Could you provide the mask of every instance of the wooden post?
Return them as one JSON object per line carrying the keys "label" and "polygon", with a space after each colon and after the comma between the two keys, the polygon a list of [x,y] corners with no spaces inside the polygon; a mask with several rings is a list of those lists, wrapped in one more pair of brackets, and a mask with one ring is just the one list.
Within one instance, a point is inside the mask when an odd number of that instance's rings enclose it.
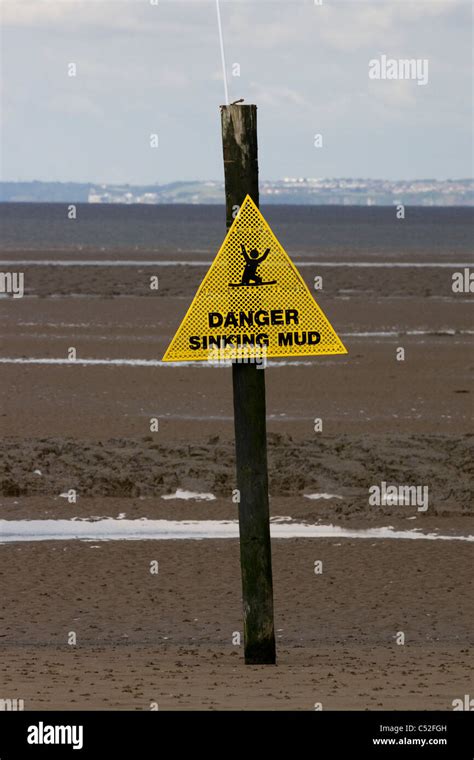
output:
{"label": "wooden post", "polygon": [[[236,453],[237,486],[240,492],[239,515],[240,549],[243,597],[245,663],[250,664],[275,664],[276,659],[273,610],[273,593],[269,515],[266,428],[265,371],[254,363],[247,364],[234,362],[232,367]],[[258,207],[259,201],[257,139],[257,110],[255,105],[230,105],[221,107],[221,116],[224,160],[227,228],[232,225],[236,205],[240,207],[248,193]]]}

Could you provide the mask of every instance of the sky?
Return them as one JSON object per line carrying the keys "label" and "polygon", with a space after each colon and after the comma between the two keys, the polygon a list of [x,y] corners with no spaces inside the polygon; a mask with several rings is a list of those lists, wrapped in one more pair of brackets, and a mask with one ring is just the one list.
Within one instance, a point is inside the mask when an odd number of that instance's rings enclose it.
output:
{"label": "sky", "polygon": [[[229,98],[257,104],[260,177],[266,181],[288,177],[353,177],[397,179],[472,177],[472,13],[470,0],[321,0],[249,0],[220,0]],[[2,17],[0,178],[5,181],[61,181],[148,184],[191,180],[223,180],[219,106],[225,99],[215,0],[0,0]],[[369,60],[390,58],[428,61],[428,82],[422,86],[414,79],[369,79]],[[150,135],[158,134],[158,147],[150,147]],[[322,147],[314,146],[317,133],[322,136]],[[76,76],[69,76],[71,63],[76,65]]]}

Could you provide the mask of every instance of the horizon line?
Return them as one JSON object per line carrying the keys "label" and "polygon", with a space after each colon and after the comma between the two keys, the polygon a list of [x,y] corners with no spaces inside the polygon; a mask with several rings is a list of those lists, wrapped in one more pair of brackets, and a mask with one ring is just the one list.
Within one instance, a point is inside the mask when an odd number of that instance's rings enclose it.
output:
{"label": "horizon line", "polygon": [[[140,182],[77,180],[31,179],[0,179],[0,184],[71,184],[108,186],[109,185],[162,187],[171,184],[211,183],[220,185],[224,185],[224,180],[208,178],[204,179],[196,179],[172,180],[164,182]],[[282,177],[275,179],[260,179],[259,183],[268,183],[302,181],[334,181],[338,180],[351,181],[390,182],[392,183],[413,182],[474,182],[474,176],[458,177],[454,176],[441,179],[434,177],[403,178],[393,179],[382,177],[340,176],[300,176]]]}

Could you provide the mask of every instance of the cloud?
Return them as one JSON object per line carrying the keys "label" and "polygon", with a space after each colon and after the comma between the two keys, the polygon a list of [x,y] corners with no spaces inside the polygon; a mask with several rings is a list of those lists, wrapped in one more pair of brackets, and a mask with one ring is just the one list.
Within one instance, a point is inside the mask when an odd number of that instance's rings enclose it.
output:
{"label": "cloud", "polygon": [[158,29],[177,36],[200,21],[200,17],[208,15],[213,9],[209,2],[183,2],[179,15],[175,11],[180,0],[174,0],[173,5],[159,0],[159,5],[152,5],[148,0],[2,0],[2,23],[5,28],[30,28],[38,30],[61,30],[78,35],[92,30],[108,34],[119,33],[153,35]]}
{"label": "cloud", "polygon": [[[2,0],[2,23],[5,28],[12,27],[37,27],[63,24],[77,15],[78,9],[81,3],[77,0],[25,0]],[[83,18],[91,18],[91,13],[104,12],[104,4],[99,0],[89,0],[86,4],[82,3],[84,11]]]}
{"label": "cloud", "polygon": [[363,48],[386,37],[393,27],[394,11],[393,6],[365,7],[361,4],[358,8],[342,8],[338,6],[331,7],[327,6],[321,8],[320,38],[328,45],[340,51],[351,51]]}
{"label": "cloud", "polygon": [[[215,0],[160,0],[157,7],[143,0],[1,0],[3,16],[3,115],[6,120],[4,146],[30,139],[31,129],[41,130],[43,145],[24,156],[21,151],[5,151],[5,175],[49,177],[49,155],[55,156],[67,180],[85,176],[83,162],[74,154],[61,155],[61,136],[74,126],[96,176],[106,178],[115,174],[114,155],[122,155],[122,172],[130,171],[130,181],[141,181],[154,172],[153,180],[215,176],[219,162],[219,125],[215,115],[223,94]],[[347,145],[354,130],[382,146],[366,170],[381,177],[398,169],[397,156],[392,147],[394,133],[402,130],[417,147],[409,157],[415,174],[432,164],[434,176],[442,158],[436,148],[448,128],[457,129],[463,138],[452,144],[453,174],[461,164],[471,122],[469,89],[471,82],[469,0],[324,0],[321,7],[308,0],[221,0],[230,98],[256,102],[262,108],[260,125],[270,145],[285,140],[285,152],[269,152],[269,174],[292,173],[292,166],[304,166],[309,153],[314,156],[311,135],[319,130],[328,137],[331,173],[343,175],[347,168]],[[412,82],[370,82],[367,62],[383,53],[391,57],[430,58],[430,79],[428,87],[418,87]],[[150,166],[148,152],[135,156],[122,150],[124,139],[130,146],[157,128],[168,150],[157,153],[160,171]],[[78,78],[67,78],[67,62],[77,62]],[[232,77],[232,62],[241,64],[241,77]],[[287,135],[309,135],[307,143]],[[421,132],[426,136],[422,144],[417,141]]]}
{"label": "cloud", "polygon": [[417,87],[416,82],[407,80],[392,80],[390,81],[370,81],[368,90],[369,96],[367,105],[370,109],[370,102],[376,110],[378,118],[383,117],[384,121],[387,120],[393,121],[394,117],[400,119],[406,119],[405,109],[414,107],[419,101],[418,96],[422,95],[419,87]]}
{"label": "cloud", "polygon": [[313,108],[313,103],[300,92],[284,85],[279,84],[273,85],[268,84],[264,85],[253,80],[250,84],[250,88],[255,101],[262,105],[275,106],[283,108],[289,104],[297,106],[300,108]]}

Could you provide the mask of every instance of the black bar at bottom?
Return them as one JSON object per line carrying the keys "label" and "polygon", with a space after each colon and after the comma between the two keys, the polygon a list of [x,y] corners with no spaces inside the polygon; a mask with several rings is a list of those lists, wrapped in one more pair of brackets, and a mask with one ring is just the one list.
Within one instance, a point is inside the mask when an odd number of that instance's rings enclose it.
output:
{"label": "black bar at bottom", "polygon": [[[227,750],[234,754],[247,749],[250,731],[255,744],[261,736],[267,751],[288,746],[293,757],[310,750],[311,757],[324,759],[346,753],[345,757],[396,758],[449,758],[455,760],[473,760],[473,712],[330,712],[187,712],[128,712],[124,711],[90,712],[32,712],[0,712],[0,760],[16,760],[20,758],[108,758],[112,757],[155,758],[172,750],[174,756],[178,751],[207,752],[212,747],[225,756]],[[60,743],[47,743],[52,739]]]}

